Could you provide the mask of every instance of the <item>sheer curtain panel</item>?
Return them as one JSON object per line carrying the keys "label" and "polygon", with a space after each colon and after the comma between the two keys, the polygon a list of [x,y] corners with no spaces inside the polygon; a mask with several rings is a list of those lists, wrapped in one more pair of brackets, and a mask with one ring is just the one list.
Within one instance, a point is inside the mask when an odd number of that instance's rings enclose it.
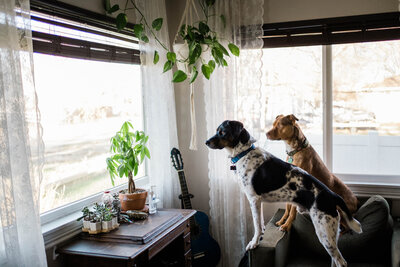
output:
{"label": "sheer curtain panel", "polygon": [[[151,158],[148,162],[148,173],[151,185],[156,185],[156,193],[161,200],[161,203],[164,208],[179,208],[179,203],[178,195],[180,194],[178,175],[176,171],[172,166],[170,158],[170,152],[173,147],[178,147],[174,91],[171,72],[163,73],[163,65],[162,60],[157,64],[153,63],[154,50],[158,50],[160,59],[165,59],[167,51],[160,47],[153,38],[150,38],[150,42],[146,43],[140,42],[141,60],[143,95],[144,99],[143,103],[144,107],[145,125],[146,132],[149,136],[149,146]],[[146,19],[150,22],[157,18],[163,18],[163,25],[160,31],[157,31],[157,36],[162,43],[169,45],[168,26],[166,14],[165,0],[138,0],[137,3],[139,7],[143,12]]]}
{"label": "sheer curtain panel", "polygon": [[[264,0],[215,0],[216,7],[215,14],[211,27],[228,39],[233,38],[233,42],[240,48],[240,57],[231,56],[227,59],[229,67],[216,69],[209,80],[204,80],[205,87],[206,119],[208,136],[212,136],[215,132],[218,125],[226,119],[242,121],[247,130],[258,140],[259,136],[253,134],[259,131],[260,126],[261,98],[261,85],[262,49],[263,45],[262,34]],[[217,240],[221,248],[222,256],[222,266],[237,266],[245,251],[245,247],[253,234],[253,225],[251,213],[246,197],[240,190],[236,177],[229,167],[230,162],[225,151],[209,150],[209,164],[210,212],[213,235]],[[226,28],[220,18],[220,14],[224,14],[226,21]],[[227,46],[227,41],[223,44]],[[238,95],[245,96],[239,98]]]}
{"label": "sheer curtain panel", "polygon": [[32,47],[30,25],[29,0],[8,0],[0,2],[0,137],[0,266],[47,266],[39,215],[39,190],[43,157],[43,150],[39,114],[36,95],[33,80],[32,55]]}

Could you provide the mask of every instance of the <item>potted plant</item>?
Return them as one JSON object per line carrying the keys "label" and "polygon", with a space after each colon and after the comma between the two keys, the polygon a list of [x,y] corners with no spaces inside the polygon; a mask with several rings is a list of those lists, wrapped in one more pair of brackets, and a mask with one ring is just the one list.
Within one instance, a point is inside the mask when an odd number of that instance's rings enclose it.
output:
{"label": "potted plant", "polygon": [[[198,0],[198,5],[201,9],[202,13],[201,17],[197,14],[197,10],[194,1],[186,1],[187,6],[193,5],[194,11],[197,15],[198,19],[190,25],[188,24],[181,24],[178,34],[182,39],[186,48],[187,54],[183,56],[182,53],[176,53],[170,50],[167,45],[161,42],[156,33],[162,28],[163,22],[163,18],[157,18],[150,23],[139,8],[134,0],[126,0],[123,8],[116,4],[112,5],[110,0],[104,0],[104,8],[108,14],[118,14],[116,17],[116,26],[118,30],[127,29],[131,31],[141,42],[149,43],[149,35],[154,38],[159,47],[167,51],[166,60],[164,64],[164,72],[172,70],[174,65],[177,65],[178,70],[174,72],[172,82],[182,82],[190,78],[190,83],[193,83],[197,78],[200,69],[205,78],[209,79],[214,70],[217,66],[224,67],[228,66],[226,58],[230,56],[228,49],[232,55],[239,56],[240,52],[239,48],[234,44],[230,42],[227,49],[223,44],[223,35],[214,31],[209,24],[209,18],[219,16],[213,10],[216,0]],[[134,8],[139,13],[138,23],[134,24],[133,28],[127,27],[128,23],[128,18],[126,11]],[[160,61],[160,56],[157,50],[154,51],[153,63],[156,64]],[[202,56],[206,51],[210,51],[211,59],[207,62]],[[225,28],[226,26],[226,19],[224,15],[220,13],[219,17]],[[184,15],[188,23],[189,15],[186,8]],[[183,69],[180,65],[184,65]]]}
{"label": "potted plant", "polygon": [[114,186],[114,180],[116,176],[121,177],[128,177],[128,190],[124,190],[120,191],[119,196],[122,210],[140,210],[144,208],[147,195],[147,190],[136,188],[133,176],[137,175],[140,165],[144,162],[145,157],[150,158],[150,154],[149,150],[146,146],[149,137],[142,131],[137,131],[133,132],[133,125],[128,121],[123,123],[121,128],[111,140],[110,139],[112,156],[106,159],[107,165],[107,169],[109,172],[112,183]]}
{"label": "potted plant", "polygon": [[90,211],[89,210],[87,206],[85,206],[82,210],[82,212],[83,216],[79,218],[78,217],[78,221],[82,219],[83,219],[83,226],[82,230],[85,232],[87,232],[90,228],[90,223],[92,212]]}
{"label": "potted plant", "polygon": [[90,228],[89,233],[93,233],[95,234],[101,231],[101,221],[100,216],[99,218],[96,214],[95,216],[93,216],[90,222]]}
{"label": "potted plant", "polygon": [[102,217],[102,232],[108,232],[113,229],[112,220],[113,216],[110,208],[105,207],[103,208]]}

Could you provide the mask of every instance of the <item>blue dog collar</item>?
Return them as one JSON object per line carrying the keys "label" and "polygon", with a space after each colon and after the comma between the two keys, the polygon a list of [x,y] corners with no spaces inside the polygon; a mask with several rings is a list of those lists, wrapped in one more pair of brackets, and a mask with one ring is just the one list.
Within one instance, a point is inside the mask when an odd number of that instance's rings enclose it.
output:
{"label": "blue dog collar", "polygon": [[238,161],[252,150],[256,149],[255,148],[254,144],[252,144],[252,146],[246,150],[240,153],[235,157],[231,159],[231,163],[234,164],[238,162]]}

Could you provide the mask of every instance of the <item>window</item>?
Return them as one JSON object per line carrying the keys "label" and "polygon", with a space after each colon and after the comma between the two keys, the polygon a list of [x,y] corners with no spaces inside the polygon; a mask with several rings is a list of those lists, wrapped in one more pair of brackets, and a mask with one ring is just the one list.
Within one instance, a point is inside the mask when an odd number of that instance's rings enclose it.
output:
{"label": "window", "polygon": [[[41,197],[40,202],[41,214],[101,192],[112,187],[106,167],[106,159],[109,154],[110,139],[126,120],[130,120],[136,129],[143,130],[143,111],[139,61],[137,44],[120,38],[109,33],[104,33],[100,29],[86,28],[79,24],[39,14],[34,14],[32,22],[34,49],[34,61],[35,83],[38,96],[45,147],[45,163],[43,167],[43,180],[41,186]],[[136,179],[145,175],[145,168],[142,168]],[[116,179],[117,185],[124,183],[127,179]]]}
{"label": "window", "polygon": [[[271,127],[277,115],[282,114],[294,114],[300,119],[300,123],[305,134],[318,152],[322,154],[322,68],[321,47],[317,46],[311,47],[282,48],[266,49],[263,52],[263,93],[265,116],[266,131]],[[283,159],[286,159],[285,147],[284,142],[266,142],[266,147],[269,152]],[[261,134],[263,139],[266,134]]]}
{"label": "window", "polygon": [[[280,114],[294,114],[300,119],[299,123],[312,145],[330,168],[343,180],[352,185],[363,184],[367,186],[378,184],[393,188],[400,186],[400,174],[397,157],[400,152],[400,118],[397,113],[400,96],[400,42],[398,33],[400,29],[400,12],[390,13],[273,24],[264,25],[264,29],[263,84],[263,98],[265,102],[265,132],[270,129],[276,116]],[[286,158],[284,142],[266,141],[265,148],[285,161]],[[374,193],[369,190],[359,189],[361,193]],[[399,196],[393,190],[385,193]]]}
{"label": "window", "polygon": [[400,152],[400,116],[398,115],[400,94],[400,41],[387,41],[383,42],[376,42],[336,45],[332,46],[333,82],[333,168],[334,173],[383,176],[395,176],[400,177],[400,171],[398,167],[398,156]]}

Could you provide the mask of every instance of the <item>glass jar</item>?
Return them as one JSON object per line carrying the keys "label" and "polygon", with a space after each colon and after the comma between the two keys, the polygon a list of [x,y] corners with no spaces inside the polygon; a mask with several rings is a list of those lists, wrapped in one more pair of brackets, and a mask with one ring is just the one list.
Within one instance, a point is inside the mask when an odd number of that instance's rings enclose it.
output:
{"label": "glass jar", "polygon": [[102,196],[102,203],[107,207],[112,208],[114,199],[110,192],[111,191],[105,191]]}

